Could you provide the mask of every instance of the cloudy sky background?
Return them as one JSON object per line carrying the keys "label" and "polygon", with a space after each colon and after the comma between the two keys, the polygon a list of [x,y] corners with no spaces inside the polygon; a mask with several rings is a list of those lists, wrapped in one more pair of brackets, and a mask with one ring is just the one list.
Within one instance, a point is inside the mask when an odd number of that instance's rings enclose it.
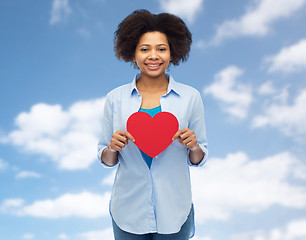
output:
{"label": "cloudy sky background", "polygon": [[210,153],[206,166],[191,170],[196,217],[196,240],[306,240],[306,139],[306,79],[306,0],[236,0],[232,1],[210,0],[156,0],[152,1],[94,0],[51,0],[43,1],[23,0],[0,0],[0,181],[0,240],[40,239],[83,240],[113,239],[108,205],[115,169],[104,169],[96,158],[96,148],[105,97],[110,90],[132,80],[137,71],[129,65],[116,59],[113,50],[113,34],[118,23],[135,9],[145,8],[155,13],[166,11],[180,15],[189,26],[194,40],[189,61],[178,67],[171,67],[170,72],[176,80],[193,86],[201,92],[205,107],[207,133]]}

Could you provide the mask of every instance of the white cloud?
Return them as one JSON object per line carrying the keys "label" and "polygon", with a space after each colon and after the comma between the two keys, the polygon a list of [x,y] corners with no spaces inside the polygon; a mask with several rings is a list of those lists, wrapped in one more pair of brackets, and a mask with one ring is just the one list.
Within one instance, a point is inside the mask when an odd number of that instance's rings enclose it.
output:
{"label": "white cloud", "polygon": [[273,103],[266,107],[264,114],[256,116],[253,120],[252,126],[255,128],[270,126],[277,128],[285,134],[289,136],[298,136],[306,134],[306,126],[305,122],[306,116],[306,110],[305,106],[306,98],[306,89],[302,89],[300,93],[295,99],[292,105],[285,103]]}
{"label": "white cloud", "polygon": [[213,37],[212,44],[218,44],[224,40],[228,38],[233,38],[241,36],[262,36],[267,34],[270,30],[271,24],[278,20],[282,18],[288,18],[300,9],[306,2],[306,0],[252,0],[250,5],[248,6],[245,14],[240,17],[236,19],[228,20],[222,23],[217,29],[215,36]]}
{"label": "white cloud", "polygon": [[51,15],[49,22],[52,25],[56,24],[66,19],[71,12],[71,8],[70,8],[68,0],[53,0],[52,4]]}
{"label": "white cloud", "polygon": [[109,175],[102,180],[101,184],[104,185],[108,185],[112,186],[114,182],[116,173],[116,170],[113,170]]}
{"label": "white cloud", "polygon": [[176,15],[183,18],[186,18],[188,22],[192,23],[194,20],[196,15],[202,11],[202,6],[203,0],[160,0],[161,9],[166,12],[168,12]]}
{"label": "white cloud", "polygon": [[63,233],[62,232],[59,236],[58,234],[58,239],[65,240],[71,239],[70,238],[67,234]]}
{"label": "white cloud", "polygon": [[[251,160],[244,152],[239,152],[232,154],[228,154],[224,159],[220,158],[210,158],[205,168],[192,168],[191,174],[193,197],[197,215],[197,221],[200,223],[211,220],[228,220],[237,211],[247,213],[258,213],[267,209],[272,206],[277,206],[298,209],[306,209],[306,186],[291,183],[289,179],[295,178],[302,182],[304,180],[296,174],[297,169],[301,168],[305,169],[305,165],[291,154],[287,152],[282,153],[259,160]],[[274,170],[277,165],[277,171]]]}
{"label": "white cloud", "polygon": [[252,101],[252,91],[251,87],[241,83],[236,80],[236,79],[243,74],[242,70],[235,66],[229,66],[221,71],[215,75],[215,79],[213,83],[209,86],[204,89],[204,94],[211,94],[215,99],[219,100],[222,105],[223,110],[236,117],[242,119],[247,117],[249,107]]}
{"label": "white cloud", "polygon": [[306,237],[306,219],[301,219],[289,223],[286,227],[286,231],[285,236],[289,239],[294,239],[299,238],[300,240],[302,236],[304,240]]}
{"label": "white cloud", "polygon": [[32,178],[41,178],[41,175],[33,171],[23,171],[19,172],[16,176],[17,179]]}
{"label": "white cloud", "polygon": [[27,233],[23,235],[22,238],[25,239],[32,239],[36,236],[35,235],[30,233]]}
{"label": "white cloud", "polygon": [[103,239],[110,240],[114,240],[113,231],[113,229],[112,228],[108,228],[104,230],[90,231],[76,234],[72,237],[68,236],[67,234],[63,233],[58,236],[58,239],[66,240],[70,239],[85,240],[99,240]]}
{"label": "white cloud", "polygon": [[1,204],[1,208],[2,212],[8,213],[19,216],[30,216],[37,217],[54,219],[71,217],[94,218],[102,217],[108,215],[108,207],[111,193],[107,192],[102,195],[92,193],[88,192],[83,192],[76,194],[71,194],[67,193],[55,199],[51,199],[36,201],[30,205],[25,205],[23,199],[10,199],[6,200]]}
{"label": "white cloud", "polygon": [[265,60],[270,66],[268,70],[270,72],[282,72],[287,73],[296,72],[304,70],[306,70],[306,39],[302,39],[297,43],[288,47],[283,48],[279,53],[274,56],[267,57]]}
{"label": "white cloud", "polygon": [[30,153],[41,154],[48,157],[58,164],[59,168],[70,170],[87,168],[92,163],[96,160],[96,148],[100,127],[99,121],[101,118],[104,106],[104,98],[85,101],[80,101],[75,103],[66,111],[59,105],[50,105],[41,103],[33,106],[30,111],[21,113],[16,117],[15,122],[17,129],[12,131],[8,135],[2,142],[8,142]]}
{"label": "white cloud", "polygon": [[258,93],[261,95],[270,95],[275,94],[276,90],[274,86],[272,81],[268,81],[264,83],[259,87]]}
{"label": "white cloud", "polygon": [[300,219],[288,223],[286,226],[279,228],[275,228],[268,231],[260,230],[252,232],[239,234],[235,235],[230,238],[232,240],[246,240],[244,239],[253,240],[302,240],[306,239],[306,219]]}
{"label": "white cloud", "polygon": [[8,163],[4,161],[4,160],[0,158],[0,171],[3,170],[4,170],[8,167]]}
{"label": "white cloud", "polygon": [[15,210],[23,206],[24,202],[24,200],[19,198],[15,198],[11,199],[7,199],[2,202],[0,206],[0,212],[5,213],[11,213],[16,214],[16,212]]}
{"label": "white cloud", "polygon": [[91,38],[91,32],[87,29],[83,27],[82,27],[78,29],[77,32],[78,34],[87,39]]}
{"label": "white cloud", "polygon": [[208,47],[208,42],[207,44],[204,40],[199,40],[193,44],[195,48],[204,49],[207,45]]}
{"label": "white cloud", "polygon": [[284,86],[280,89],[275,87],[272,81],[268,81],[259,86],[257,93],[261,96],[259,97],[266,97],[264,98],[263,98],[265,102],[264,107],[266,107],[272,104],[273,103],[283,104],[287,104],[288,103],[289,93],[289,89],[290,85],[286,85]]}
{"label": "white cloud", "polygon": [[113,232],[112,228],[110,228],[105,230],[99,231],[92,231],[84,233],[78,235],[79,239],[84,240],[99,240],[103,239],[112,240],[114,239]]}
{"label": "white cloud", "polygon": [[288,90],[290,86],[288,85],[287,85],[285,86],[281,89],[277,91],[276,92],[274,96],[272,98],[273,101],[274,99],[275,104],[276,102],[280,104],[286,104],[288,103],[289,95],[289,90]]}
{"label": "white cloud", "polygon": [[195,237],[191,239],[194,240],[212,240],[212,238],[208,237],[203,237],[193,236]]}

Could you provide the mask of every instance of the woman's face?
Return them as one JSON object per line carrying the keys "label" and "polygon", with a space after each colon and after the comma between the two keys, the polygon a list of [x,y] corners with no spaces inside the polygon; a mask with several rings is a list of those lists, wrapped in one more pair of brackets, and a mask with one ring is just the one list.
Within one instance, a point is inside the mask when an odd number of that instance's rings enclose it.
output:
{"label": "woman's face", "polygon": [[168,41],[166,35],[160,32],[154,31],[156,32],[148,32],[144,34],[140,37],[139,42],[136,48],[134,61],[135,61],[140,69],[141,73],[148,77],[155,78],[164,75],[165,71],[169,65],[171,60],[170,49]]}

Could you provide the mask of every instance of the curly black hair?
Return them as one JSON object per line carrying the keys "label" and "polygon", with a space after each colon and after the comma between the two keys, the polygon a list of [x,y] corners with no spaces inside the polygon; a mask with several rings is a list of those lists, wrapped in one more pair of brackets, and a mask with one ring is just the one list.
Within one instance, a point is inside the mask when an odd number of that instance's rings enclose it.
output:
{"label": "curly black hair", "polygon": [[[114,49],[116,56],[119,60],[123,60],[127,62],[133,62],[136,48],[140,38],[144,33],[157,31],[165,34],[169,43],[170,51],[173,65],[179,65],[180,61],[184,62],[188,59],[193,36],[182,19],[172,14],[167,13],[153,14],[147,10],[143,9],[135,11],[126,17],[118,26],[114,34]],[[137,67],[136,62],[133,66]]]}

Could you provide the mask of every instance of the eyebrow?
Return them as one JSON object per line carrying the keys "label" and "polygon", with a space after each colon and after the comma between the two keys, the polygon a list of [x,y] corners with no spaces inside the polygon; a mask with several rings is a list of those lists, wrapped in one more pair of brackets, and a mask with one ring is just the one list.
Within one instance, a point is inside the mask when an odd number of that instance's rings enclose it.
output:
{"label": "eyebrow", "polygon": [[[150,44],[144,44],[146,43],[142,44],[138,47],[146,46],[150,46]],[[166,44],[157,44],[157,46],[169,46]]]}

